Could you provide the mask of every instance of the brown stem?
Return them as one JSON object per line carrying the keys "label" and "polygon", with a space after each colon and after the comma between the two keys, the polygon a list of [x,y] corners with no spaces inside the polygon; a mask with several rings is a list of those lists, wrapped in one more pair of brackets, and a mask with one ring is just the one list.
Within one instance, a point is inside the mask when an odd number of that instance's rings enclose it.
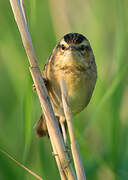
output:
{"label": "brown stem", "polygon": [[78,180],[86,180],[86,177],[84,171],[84,167],[83,167],[81,158],[80,153],[76,139],[74,133],[72,122],[72,118],[70,110],[68,104],[68,95],[65,82],[64,79],[62,79],[60,84],[61,88],[62,96],[63,107],[65,115],[66,120],[67,122],[68,130],[70,138],[71,146],[72,153],[75,167]]}
{"label": "brown stem", "polygon": [[[58,154],[59,160],[60,161],[59,164],[61,164],[61,167],[65,174],[68,179],[72,180],[76,179],[72,168],[70,164],[68,163],[69,161],[68,155],[66,153],[65,147],[60,131],[59,127],[54,114],[46,88],[44,84],[40,70],[38,65],[37,60],[32,43],[31,37],[29,32],[25,16],[25,12],[23,6],[21,8],[21,5],[20,0],[10,0],[10,2],[14,15],[15,19],[19,29],[23,44],[27,54],[30,65],[30,71],[35,85],[42,109],[46,119],[46,122],[50,138],[53,149],[54,152]],[[58,160],[56,160],[58,167]]]}

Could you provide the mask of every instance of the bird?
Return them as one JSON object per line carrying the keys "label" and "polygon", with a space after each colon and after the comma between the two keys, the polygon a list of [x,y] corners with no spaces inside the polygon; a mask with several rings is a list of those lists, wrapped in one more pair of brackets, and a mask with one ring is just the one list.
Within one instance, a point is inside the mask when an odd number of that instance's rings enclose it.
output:
{"label": "bird", "polygon": [[[89,40],[83,35],[79,33],[68,33],[61,38],[53,50],[44,67],[42,74],[43,79],[48,92],[53,109],[57,120],[60,126],[60,122],[62,119],[64,123],[65,122],[65,118],[61,96],[61,92],[60,83],[61,79],[64,78],[68,94],[68,102],[71,112],[72,116],[74,116],[82,111],[89,103],[92,96],[93,90],[94,90],[97,78],[97,68],[93,51],[90,44]],[[48,132],[44,115],[42,113],[39,120],[36,124],[36,133],[38,137],[48,136]]]}

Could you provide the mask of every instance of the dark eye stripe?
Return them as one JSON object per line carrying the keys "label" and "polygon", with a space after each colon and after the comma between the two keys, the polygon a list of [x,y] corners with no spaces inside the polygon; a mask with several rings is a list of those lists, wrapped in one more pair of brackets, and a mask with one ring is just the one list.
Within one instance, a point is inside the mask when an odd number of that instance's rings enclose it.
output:
{"label": "dark eye stripe", "polygon": [[82,51],[85,51],[86,49],[86,51],[90,50],[90,47],[86,45],[81,45],[79,49]]}
{"label": "dark eye stripe", "polygon": [[84,46],[83,44],[80,48],[80,50],[84,51],[86,48],[85,44]]}
{"label": "dark eye stripe", "polygon": [[65,48],[64,44],[62,44],[61,47],[62,50],[65,50],[66,46]]}
{"label": "dark eye stripe", "polygon": [[58,43],[57,48],[61,48],[63,51],[66,47],[65,48],[64,44],[59,44]]}

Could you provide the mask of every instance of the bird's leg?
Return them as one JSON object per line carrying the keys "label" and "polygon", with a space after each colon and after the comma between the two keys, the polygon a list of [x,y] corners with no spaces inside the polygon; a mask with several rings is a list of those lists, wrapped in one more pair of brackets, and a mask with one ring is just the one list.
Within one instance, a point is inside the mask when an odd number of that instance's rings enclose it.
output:
{"label": "bird's leg", "polygon": [[[46,87],[47,87],[48,84],[48,80],[47,79],[43,77],[43,80]],[[35,83],[34,85],[33,83],[32,87],[35,92],[36,90]]]}
{"label": "bird's leg", "polygon": [[33,91],[36,91],[36,88],[34,83],[32,86]]}
{"label": "bird's leg", "polygon": [[60,119],[60,123],[62,131],[62,133],[65,145],[67,146],[67,138],[64,122],[65,124],[65,117],[61,116]]}
{"label": "bird's leg", "polygon": [[64,167],[64,169],[68,167],[71,162],[72,159],[71,156],[70,152],[71,154],[70,147],[68,145],[67,136],[65,126],[65,117],[62,117],[61,115],[60,120],[60,124],[61,128],[64,141],[65,145],[65,149],[66,147],[65,151],[67,154],[69,158],[67,165]]}

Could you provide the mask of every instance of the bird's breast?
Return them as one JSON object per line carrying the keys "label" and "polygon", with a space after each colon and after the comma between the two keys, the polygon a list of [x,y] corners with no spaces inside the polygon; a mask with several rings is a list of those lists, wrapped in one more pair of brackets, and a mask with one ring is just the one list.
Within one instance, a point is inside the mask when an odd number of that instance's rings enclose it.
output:
{"label": "bird's breast", "polygon": [[90,93],[89,86],[89,80],[86,76],[86,72],[82,72],[78,73],[74,73],[76,74],[71,73],[67,75],[66,74],[64,78],[65,80],[67,89],[69,98],[69,105],[71,109],[72,114],[76,114],[83,110],[88,103],[88,99],[90,95],[91,91]]}
{"label": "bird's breast", "polygon": [[51,98],[53,105],[53,107],[58,115],[61,114],[63,114],[61,96],[60,85],[59,85],[62,78],[64,78],[66,85],[67,90],[68,92],[69,100],[69,104],[72,114],[74,115],[78,113],[84,109],[87,105],[88,104],[91,97],[94,86],[95,83],[92,83],[92,81],[89,76],[87,71],[79,69],[71,68],[65,68],[65,70],[55,71],[53,76],[52,77],[52,90],[50,93]]}

